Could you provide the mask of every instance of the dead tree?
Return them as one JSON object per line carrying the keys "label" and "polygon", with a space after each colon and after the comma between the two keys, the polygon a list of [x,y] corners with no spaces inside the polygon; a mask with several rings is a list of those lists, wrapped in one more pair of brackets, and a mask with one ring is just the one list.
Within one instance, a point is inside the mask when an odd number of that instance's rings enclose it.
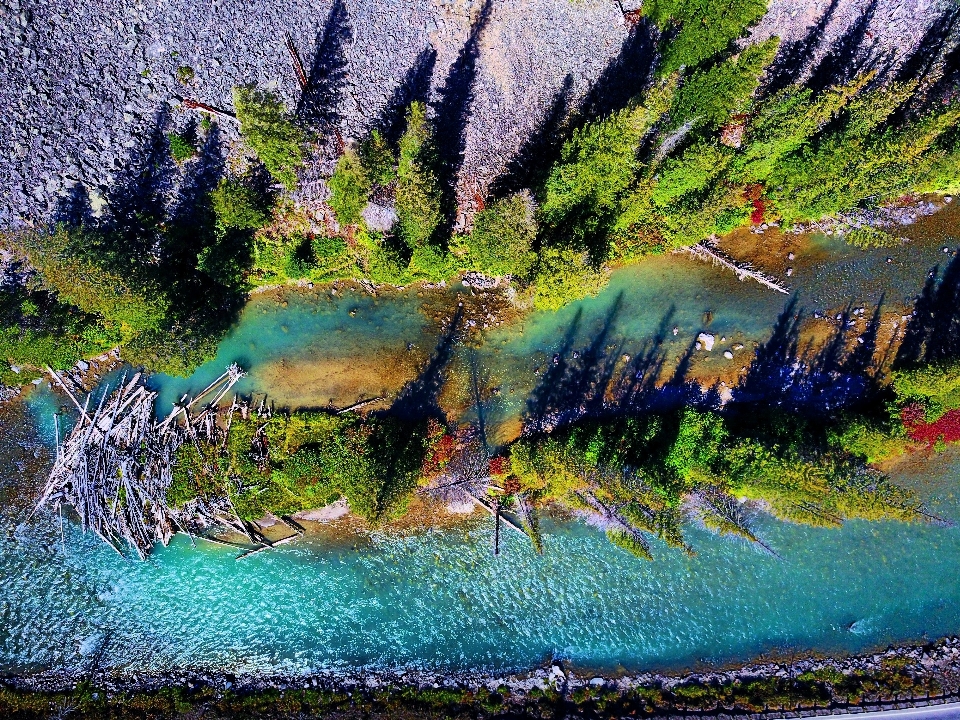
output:
{"label": "dead tree", "polygon": [[678,248],[675,252],[683,252],[699,259],[734,272],[740,281],[750,279],[772,290],[788,295],[791,291],[779,281],[754,268],[748,263],[737,262],[730,258],[714,247],[714,242],[711,238],[695,245]]}
{"label": "dead tree", "polygon": [[[122,555],[124,542],[145,558],[157,541],[167,545],[177,528],[186,531],[185,513],[170,508],[165,495],[173,480],[173,468],[178,450],[185,443],[217,442],[224,431],[215,419],[219,403],[244,374],[237,365],[231,365],[220,377],[189,402],[185,396],[165,420],[155,419],[156,392],[147,388],[144,376],[137,372],[128,382],[126,376],[112,392],[105,388],[97,401],[90,393],[82,405],[55,371],[47,368],[52,377],[64,390],[79,412],[77,423],[61,442],[58,436],[54,463],[36,508],[47,506],[59,511],[65,504],[71,506],[79,517],[82,528],[94,532]],[[226,513],[212,512],[211,516],[218,518]],[[198,404],[204,397],[210,399],[203,405]]]}

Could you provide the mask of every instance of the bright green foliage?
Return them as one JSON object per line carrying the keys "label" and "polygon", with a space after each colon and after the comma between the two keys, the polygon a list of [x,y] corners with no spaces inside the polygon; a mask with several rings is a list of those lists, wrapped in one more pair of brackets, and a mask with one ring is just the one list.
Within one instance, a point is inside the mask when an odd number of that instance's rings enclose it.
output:
{"label": "bright green foliage", "polygon": [[528,193],[517,193],[494,203],[475,215],[473,230],[465,239],[467,254],[465,261],[469,268],[495,276],[512,275],[519,278],[525,278],[529,275],[536,260],[536,255],[532,250],[537,231],[532,200]]}
{"label": "bright green foliage", "polygon": [[918,520],[917,501],[909,492],[893,484],[881,474],[858,467],[847,460],[826,455],[810,459],[802,457],[797,451],[766,447],[754,441],[744,440],[726,451],[732,492],[736,495],[765,502],[773,515],[784,520],[817,526],[837,527],[847,518],[878,519]]}
{"label": "bright green foliage", "polygon": [[746,128],[744,142],[737,159],[735,177],[744,182],[764,182],[784,158],[801,148],[833,118],[844,109],[872,78],[872,74],[868,73],[858,77],[844,85],[829,88],[815,98],[809,89],[793,86],[785,89],[760,104]]}
{"label": "bright green foliage", "polygon": [[261,204],[256,192],[246,184],[239,180],[232,178],[223,178],[211,193],[210,200],[219,225],[223,228],[230,228],[239,230],[258,229],[267,223],[267,214],[260,208]]}
{"label": "bright green foliage", "polygon": [[388,143],[378,130],[373,130],[365,142],[360,145],[360,160],[368,176],[373,183],[385,187],[397,179],[397,161],[393,151]]}
{"label": "bright green foliage", "polygon": [[678,127],[685,122],[711,130],[727,122],[731,115],[747,111],[752,97],[758,86],[760,76],[775,56],[779,41],[776,37],[761,44],[749,46],[737,56],[717,64],[707,70],[696,72],[686,79],[676,94],[670,113],[673,126]]}
{"label": "bright green foliage", "polygon": [[437,282],[450,277],[456,272],[457,266],[456,258],[449,252],[433,245],[423,245],[415,248],[412,253],[408,269],[414,279],[422,279]]}
{"label": "bright green foliage", "polygon": [[288,190],[292,191],[297,186],[297,170],[303,163],[305,155],[305,138],[303,132],[298,128],[278,97],[274,94],[251,85],[233,88],[234,107],[244,142],[256,155],[273,177]]}
{"label": "bright green foliage", "polygon": [[728,48],[732,41],[742,36],[747,28],[761,18],[767,11],[767,0],[646,0],[641,11],[665,31],[679,26],[675,36],[667,44],[663,51],[663,60],[659,71],[663,76],[672,73],[684,66],[693,68]]}
{"label": "bright green foliage", "polygon": [[926,422],[934,422],[948,411],[960,408],[960,359],[927,364],[916,368],[894,370],[892,374],[892,385],[897,397],[898,405],[905,405],[909,403],[918,403],[926,409]]}
{"label": "bright green foliage", "polygon": [[181,134],[175,133],[169,133],[167,136],[171,155],[176,162],[180,163],[190,159],[196,155],[197,151],[195,146],[188,138]]}
{"label": "bright green foliage", "polygon": [[907,452],[910,442],[900,421],[880,423],[868,418],[854,418],[830,434],[831,445],[841,450],[872,464],[879,463]]}
{"label": "bright green foliage", "polygon": [[714,179],[722,174],[734,156],[733,150],[714,141],[704,141],[688,148],[680,157],[667,159],[659,171],[658,177],[649,198],[655,206],[662,207],[667,206],[688,193],[700,191],[709,186]]}
{"label": "bright green foliage", "polygon": [[606,284],[607,276],[604,272],[594,269],[583,252],[567,248],[545,248],[540,253],[535,278],[533,293],[533,306],[539,310],[556,310],[569,302],[589,296],[595,296]]}
{"label": "bright green foliage", "polygon": [[427,144],[430,136],[425,107],[421,102],[413,102],[408,112],[406,130],[400,141],[398,173],[395,206],[398,218],[397,229],[399,235],[409,248],[413,249],[428,244],[442,222],[442,217],[438,184],[427,157]]}
{"label": "bright green foliage", "polygon": [[[861,135],[865,126],[872,126],[877,116],[868,106],[860,106],[856,115],[851,114],[844,126],[820,140],[816,146],[788,158],[773,172],[769,183],[775,187],[770,193],[783,217],[789,222],[830,215],[855,205],[867,197],[887,198],[897,196],[922,181],[926,164],[924,155],[934,144],[940,134],[953,127],[960,118],[960,102],[938,110],[908,126],[875,131],[866,136]],[[876,96],[885,102],[886,96]],[[884,109],[890,107],[883,101]]]}
{"label": "bright green foliage", "polygon": [[31,265],[39,271],[44,287],[57,295],[61,302],[75,306],[85,313],[98,315],[107,329],[115,331],[124,340],[158,328],[165,318],[170,303],[165,295],[148,280],[136,278],[108,267],[105,261],[109,259],[91,250],[92,239],[79,230],[68,230],[62,227],[53,231],[32,233],[24,236],[23,248]]}
{"label": "bright green foliage", "polygon": [[[0,290],[0,383],[12,385],[25,383],[41,373],[47,365],[59,370],[72,366],[80,358],[102,352],[118,342],[118,338],[106,332],[96,324],[96,318],[60,302],[49,293],[33,291],[14,286]],[[21,372],[14,372],[11,367],[17,367]]]}
{"label": "bright green foliage", "polygon": [[361,219],[361,213],[367,203],[371,186],[370,179],[357,153],[348,147],[338,161],[334,172],[329,182],[331,193],[329,203],[334,212],[341,227],[358,224]]}
{"label": "bright green foliage", "polygon": [[640,165],[637,156],[641,140],[667,110],[675,87],[675,78],[653,89],[642,104],[636,104],[577,130],[571,139],[564,144],[560,160],[552,169],[547,180],[541,211],[542,222],[566,243],[590,246],[595,235],[604,234],[620,212],[621,200],[633,183]]}
{"label": "bright green foliage", "polygon": [[719,449],[727,434],[720,417],[712,413],[703,413],[689,408],[683,411],[675,440],[664,460],[666,466],[686,483],[692,480],[712,465],[719,454]]}
{"label": "bright green foliage", "polygon": [[[364,419],[359,416],[312,412],[304,412],[286,416],[275,416],[265,423],[253,418],[246,420],[234,418],[225,455],[219,455],[214,448],[183,445],[178,455],[173,482],[168,492],[168,501],[177,507],[195,497],[228,494],[242,519],[254,520],[268,512],[286,514],[326,505],[344,496],[352,511],[371,522],[379,522],[401,512],[418,479],[427,445],[426,423],[401,423],[390,418]],[[259,458],[250,450],[263,444],[260,433],[264,433],[269,455]]]}
{"label": "bright green foliage", "polygon": [[284,237],[265,233],[258,234],[253,243],[253,271],[256,283],[263,285],[268,284],[284,283],[291,280],[308,280],[320,282],[343,278],[355,277],[360,274],[356,257],[342,237],[318,235],[311,238],[299,232]]}

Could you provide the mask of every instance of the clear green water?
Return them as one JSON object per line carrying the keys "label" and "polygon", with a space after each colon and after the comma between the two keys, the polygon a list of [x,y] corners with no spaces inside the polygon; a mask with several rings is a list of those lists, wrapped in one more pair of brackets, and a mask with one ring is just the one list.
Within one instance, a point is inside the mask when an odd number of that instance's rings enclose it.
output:
{"label": "clear green water", "polygon": [[[298,673],[337,667],[514,668],[536,664],[553,654],[598,670],[667,668],[741,660],[774,650],[854,651],[887,643],[960,632],[960,586],[954,573],[960,554],[960,529],[853,521],[837,531],[766,522],[762,533],[783,559],[769,557],[739,543],[693,531],[694,558],[660,547],[654,562],[642,562],[613,547],[600,532],[571,522],[547,527],[546,553],[539,557],[520,537],[507,537],[504,554],[493,558],[489,518],[456,532],[340,540],[319,536],[235,563],[233,550],[179,538],[144,563],[128,562],[67,523],[63,543],[56,519],[7,518],[0,541],[0,671],[98,667],[131,670],[199,669]],[[691,261],[664,257],[618,272],[601,296],[487,332],[474,355],[487,384],[501,389],[485,408],[495,424],[506,426],[518,418],[543,366],[568,338],[573,347],[587,345],[606,323],[608,352],[636,353],[667,319],[669,352],[679,355],[706,324],[719,341],[712,355],[698,357],[701,375],[722,371],[724,362],[748,364],[751,341],[763,341],[786,298]],[[155,378],[165,403],[201,388],[234,360],[251,371],[240,391],[262,393],[289,407],[345,403],[397,390],[431,349],[438,333],[414,293],[376,299],[356,292],[338,295],[285,293],[286,306],[266,297],[253,300],[215,359],[189,379]],[[915,246],[895,265],[822,238],[807,259],[798,256],[794,283],[813,310],[876,300],[886,288],[890,302],[911,297],[941,254],[934,244]],[[902,472],[902,480],[920,488],[938,512],[960,520],[957,494],[960,453]],[[57,404],[40,391],[31,402],[39,420]],[[738,341],[748,346],[743,355],[726,362],[720,353]],[[463,348],[453,364],[468,367],[469,352]],[[873,273],[891,272],[878,288]]]}

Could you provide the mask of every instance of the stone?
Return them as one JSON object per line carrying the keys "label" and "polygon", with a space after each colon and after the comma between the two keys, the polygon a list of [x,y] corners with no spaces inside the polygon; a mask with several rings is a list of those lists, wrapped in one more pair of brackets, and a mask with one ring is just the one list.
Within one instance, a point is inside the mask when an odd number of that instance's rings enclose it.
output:
{"label": "stone", "polygon": [[705,332],[701,332],[697,337],[698,344],[702,344],[703,348],[709,352],[713,349],[715,341],[715,336],[711,334]]}

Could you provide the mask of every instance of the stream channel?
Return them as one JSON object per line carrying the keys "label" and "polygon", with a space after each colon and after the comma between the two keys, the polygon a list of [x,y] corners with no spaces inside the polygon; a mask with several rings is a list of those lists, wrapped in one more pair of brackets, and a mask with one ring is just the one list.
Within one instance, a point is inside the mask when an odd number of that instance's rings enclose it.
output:
{"label": "stream channel", "polygon": [[[0,520],[0,671],[9,672],[111,670],[131,673],[185,670],[301,674],[325,669],[420,668],[438,671],[520,669],[557,656],[579,667],[605,671],[670,669],[745,661],[764,653],[807,652],[842,653],[960,632],[960,528],[851,520],[840,529],[801,527],[765,518],[759,528],[780,559],[691,527],[692,557],[655,543],[653,562],[639,560],[611,545],[600,531],[572,521],[545,521],[545,552],[541,557],[517,535],[506,536],[500,557],[491,555],[492,520],[480,513],[452,528],[354,534],[329,525],[292,544],[235,563],[233,550],[180,536],[145,562],[124,560],[93,536],[49,516],[7,512]],[[715,336],[714,348],[694,351],[689,377],[732,382],[768,335],[789,298],[692,259],[668,255],[618,270],[603,293],[551,313],[535,313],[484,329],[476,317],[472,339],[457,346],[440,402],[451,418],[475,420],[467,379],[478,374],[486,391],[479,406],[494,442],[505,442],[518,434],[545,369],[558,353],[599,343],[608,357],[640,354],[660,332],[667,364],[683,355],[701,331]],[[459,286],[431,293],[415,289],[373,296],[357,288],[277,289],[254,296],[213,360],[187,379],[156,376],[151,380],[161,392],[160,413],[185,392],[196,392],[236,360],[250,373],[237,390],[265,396],[279,408],[343,406],[368,398],[394,395],[434,350],[443,323],[470,290]],[[776,240],[771,272],[793,268],[789,281],[806,316],[865,306],[867,317],[882,297],[892,325],[906,313],[932,267],[949,261],[943,245],[956,242],[920,223],[913,243],[892,249],[863,252],[826,235]],[[917,489],[933,511],[960,522],[960,451],[914,454],[889,469],[894,479]],[[38,428],[49,439],[58,398],[41,387],[27,399]]]}

